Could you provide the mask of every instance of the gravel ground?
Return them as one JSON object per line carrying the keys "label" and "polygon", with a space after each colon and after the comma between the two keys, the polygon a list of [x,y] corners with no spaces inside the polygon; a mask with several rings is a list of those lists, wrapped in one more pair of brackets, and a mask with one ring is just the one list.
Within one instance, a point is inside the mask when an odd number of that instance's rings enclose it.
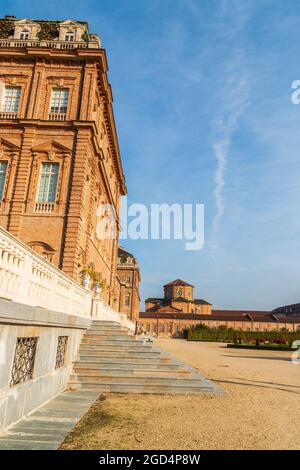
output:
{"label": "gravel ground", "polygon": [[62,449],[187,449],[300,449],[300,365],[294,365],[290,360],[291,352],[255,351],[232,349],[226,349],[222,343],[209,343],[162,339],[156,341],[157,345],[197,368],[207,377],[217,381],[228,393],[228,397],[182,396],[135,395],[107,395],[105,400],[96,402],[90,410],[63,443]]}

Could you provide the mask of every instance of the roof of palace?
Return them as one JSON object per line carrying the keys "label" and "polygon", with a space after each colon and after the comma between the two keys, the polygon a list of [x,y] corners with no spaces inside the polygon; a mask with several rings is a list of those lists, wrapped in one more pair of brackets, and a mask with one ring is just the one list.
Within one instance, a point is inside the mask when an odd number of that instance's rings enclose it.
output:
{"label": "roof of palace", "polygon": [[196,305],[213,305],[207,301],[203,299],[187,299],[183,297],[177,297],[175,298],[170,299],[158,298],[147,298],[144,303],[161,303],[165,306],[171,304],[171,302],[190,303],[192,303]]}
{"label": "roof of palace", "polygon": [[173,286],[185,286],[194,287],[194,286],[180,279],[175,279],[177,280],[172,281],[165,285],[164,286],[164,287]]}
{"label": "roof of palace", "polygon": [[143,319],[159,318],[164,319],[194,320],[200,323],[202,320],[219,321],[233,321],[266,322],[289,323],[300,323],[300,316],[296,317],[288,317],[280,318],[269,311],[234,310],[212,310],[212,314],[196,314],[180,312],[180,313],[163,312],[155,311],[140,312],[140,318]]}
{"label": "roof of palace", "polygon": [[284,314],[288,315],[291,314],[299,313],[300,315],[300,303],[296,303],[294,304],[290,304],[278,307],[272,310],[273,313]]}
{"label": "roof of palace", "polygon": [[203,305],[212,305],[211,303],[203,299],[194,299],[194,301],[192,301],[196,304]]}
{"label": "roof of palace", "polygon": [[[41,29],[37,35],[40,40],[53,40],[59,38],[59,24],[64,23],[66,20],[49,20],[31,19],[27,20],[33,23],[37,23]],[[15,22],[20,21],[22,18],[17,18],[13,16],[6,15],[4,18],[0,18],[0,37],[3,39],[7,39],[14,34],[14,30]],[[88,23],[85,21],[80,21],[74,20],[74,23],[85,25],[88,33]]]}
{"label": "roof of palace", "polygon": [[130,257],[135,258],[134,255],[127,251],[123,247],[119,246],[118,249],[118,257],[127,257],[125,258]]}
{"label": "roof of palace", "polygon": [[181,309],[179,309],[170,305],[166,305],[164,306],[159,308],[155,307],[155,306],[148,309],[146,313],[150,312],[153,313],[160,315],[163,313],[182,313]]}

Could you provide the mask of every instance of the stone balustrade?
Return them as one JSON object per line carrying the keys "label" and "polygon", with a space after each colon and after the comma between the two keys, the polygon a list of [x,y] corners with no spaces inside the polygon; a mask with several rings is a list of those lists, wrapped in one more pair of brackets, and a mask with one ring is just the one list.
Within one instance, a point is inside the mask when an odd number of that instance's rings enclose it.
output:
{"label": "stone balustrade", "polygon": [[87,41],[89,42],[81,41],[77,41],[79,42],[73,41],[72,42],[66,41],[60,41],[56,40],[54,41],[40,40],[42,41],[37,40],[9,39],[0,39],[0,47],[16,47],[20,48],[29,47],[40,47],[60,49],[68,50],[69,49],[80,49],[99,48],[100,46],[99,41]]}
{"label": "stone balustrade", "polygon": [[37,212],[50,213],[54,211],[55,204],[54,203],[44,202],[37,202],[35,205],[35,212]]}
{"label": "stone balustrade", "polygon": [[116,321],[134,332],[135,324],[128,319],[126,314],[122,314],[112,309],[99,298],[93,298],[93,293],[89,290],[82,287],[74,280],[27,246],[0,226],[0,297],[5,298],[26,305],[44,308],[50,310],[97,320]]}
{"label": "stone balustrade", "polygon": [[18,113],[16,112],[0,112],[0,119],[17,119],[18,117]]}
{"label": "stone balustrade", "polygon": [[9,299],[22,304],[41,307],[56,311],[88,318],[91,318],[92,304],[92,293],[81,286],[75,281],[9,233],[0,226],[0,297]]}
{"label": "stone balustrade", "polygon": [[66,113],[50,113],[49,116],[49,120],[52,121],[66,121],[67,116]]}
{"label": "stone balustrade", "polygon": [[135,332],[135,323],[134,323],[128,319],[126,314],[124,314],[117,312],[111,308],[100,299],[94,299],[93,302],[92,316],[93,320],[112,321],[119,323],[133,332]]}

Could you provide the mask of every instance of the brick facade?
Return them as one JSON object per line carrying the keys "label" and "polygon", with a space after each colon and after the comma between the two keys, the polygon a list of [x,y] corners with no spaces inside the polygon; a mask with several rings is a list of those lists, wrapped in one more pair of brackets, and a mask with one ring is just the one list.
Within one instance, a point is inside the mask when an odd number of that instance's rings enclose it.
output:
{"label": "brick facade", "polygon": [[[13,18],[0,20],[0,99],[2,104],[6,87],[20,87],[20,99],[17,113],[0,112],[0,162],[8,162],[0,208],[0,224],[77,280],[81,280],[83,268],[92,265],[105,281],[104,300],[111,304],[116,281],[117,240],[99,236],[99,223],[104,230],[108,227],[106,204],[116,213],[117,233],[119,232],[119,220],[120,198],[126,191],[112,107],[112,94],[107,75],[107,62],[105,50],[100,47],[100,40],[94,35],[89,35],[88,24],[81,22],[47,22],[27,20],[19,21]],[[58,176],[54,203],[39,203],[37,199],[42,163],[58,163]],[[51,98],[54,89],[68,89],[68,107],[64,114],[50,113]],[[21,34],[18,28],[27,24],[33,35],[23,42],[15,36]],[[63,41],[66,30],[76,32],[74,43]]]}

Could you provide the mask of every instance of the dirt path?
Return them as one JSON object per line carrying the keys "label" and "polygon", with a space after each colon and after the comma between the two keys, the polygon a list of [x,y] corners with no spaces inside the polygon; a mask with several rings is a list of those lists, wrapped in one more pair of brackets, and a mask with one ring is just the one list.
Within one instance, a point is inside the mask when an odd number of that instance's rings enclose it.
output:
{"label": "dirt path", "polygon": [[217,381],[228,393],[228,397],[212,398],[199,396],[108,395],[105,400],[96,403],[63,444],[63,448],[70,449],[300,449],[300,365],[294,365],[290,360],[290,352],[252,351],[227,349],[220,343],[187,342],[183,340],[166,340],[157,340],[159,346],[181,359],[198,368],[206,376]]}

